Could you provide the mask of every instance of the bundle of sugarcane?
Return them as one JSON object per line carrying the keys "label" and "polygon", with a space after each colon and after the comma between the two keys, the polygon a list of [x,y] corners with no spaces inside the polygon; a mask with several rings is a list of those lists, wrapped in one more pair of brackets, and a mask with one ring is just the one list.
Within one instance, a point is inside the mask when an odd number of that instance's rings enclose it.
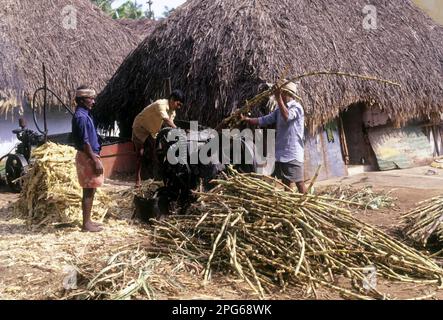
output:
{"label": "bundle of sugarcane", "polygon": [[439,196],[419,203],[416,208],[402,216],[402,223],[404,226],[403,231],[406,237],[425,247],[431,237],[434,239],[436,243],[443,244],[443,196]]}
{"label": "bundle of sugarcane", "polygon": [[[81,219],[81,209],[82,189],[78,182],[75,164],[75,158],[76,152],[74,148],[49,142],[33,150],[31,158],[33,162],[30,169],[23,178],[23,185],[19,200],[15,208],[16,212],[21,216],[26,217],[28,225],[47,225],[53,223],[70,223]],[[105,214],[110,201],[110,198],[103,192],[99,190],[96,194],[93,209],[93,215],[95,219],[103,220]]]}
{"label": "bundle of sugarcane", "polygon": [[[155,249],[162,252],[172,251],[200,261],[207,265],[205,276],[207,280],[213,267],[217,266],[223,270],[233,270],[261,296],[276,289],[282,289],[289,285],[299,286],[308,294],[315,294],[319,286],[323,285],[338,291],[347,297],[356,298],[389,298],[374,286],[370,285],[365,273],[375,269],[377,275],[393,280],[425,284],[440,284],[443,277],[443,270],[428,257],[394,239],[373,227],[354,218],[350,212],[335,205],[337,201],[327,197],[304,195],[277,189],[254,174],[239,174],[234,172],[226,181],[216,181],[217,185],[210,193],[200,193],[200,203],[194,207],[195,214],[183,216],[174,216],[169,219],[155,222]],[[350,278],[349,285],[339,285],[338,279]]]}
{"label": "bundle of sugarcane", "polygon": [[389,195],[393,190],[387,192],[383,191],[377,192],[373,190],[372,186],[366,186],[359,188],[354,187],[350,185],[339,185],[328,187],[318,192],[320,195],[324,195],[336,199],[349,201],[348,207],[359,207],[365,209],[378,210],[384,208],[390,208],[395,207],[395,200],[397,199]]}

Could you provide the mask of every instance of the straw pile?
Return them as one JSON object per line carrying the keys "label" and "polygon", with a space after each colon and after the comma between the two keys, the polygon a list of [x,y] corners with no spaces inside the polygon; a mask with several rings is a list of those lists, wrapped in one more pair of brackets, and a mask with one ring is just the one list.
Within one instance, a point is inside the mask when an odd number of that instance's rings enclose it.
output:
{"label": "straw pile", "polygon": [[76,292],[72,295],[85,299],[100,299],[125,300],[142,295],[150,299],[154,299],[154,291],[149,286],[149,279],[152,275],[154,269],[162,261],[159,259],[150,259],[145,251],[138,248],[134,250],[129,249],[118,252],[108,259],[105,267],[98,272],[94,265],[88,263],[84,263],[78,266],[81,277],[86,280],[85,291]]}
{"label": "straw pile", "polygon": [[178,256],[160,257],[146,249],[149,245],[150,233],[140,234],[138,239],[128,239],[127,244],[123,246],[108,248],[105,252],[95,251],[77,260],[75,267],[78,277],[78,289],[73,291],[67,290],[64,295],[64,299],[86,299],[90,300],[105,299],[116,300],[139,299],[159,299],[163,296],[169,298],[179,295],[196,284],[195,278],[204,272],[204,268],[198,263]]}
{"label": "straw pile", "polygon": [[[371,298],[384,299],[389,297],[369,284],[365,272],[374,267],[378,276],[397,281],[425,284],[442,284],[443,269],[425,255],[395,240],[377,229],[354,218],[349,211],[334,205],[330,198],[299,194],[277,190],[254,174],[243,175],[233,172],[227,181],[216,181],[218,185],[210,193],[200,193],[200,204],[193,207],[194,214],[183,216],[172,216],[169,220],[155,221],[155,248],[161,252],[174,252],[199,261],[206,265],[205,280],[209,279],[213,269],[232,271],[246,281],[254,291],[262,297],[266,294],[293,285],[307,293],[316,295],[316,290],[322,285],[338,291],[345,297],[364,299]],[[345,278],[352,280],[342,283]]]}
{"label": "straw pile", "polygon": [[75,267],[77,278],[77,289],[71,290],[65,290],[62,294],[62,299],[79,299],[98,300],[102,299],[117,300],[138,300],[142,299],[163,300],[190,300],[201,299],[210,300],[221,299],[226,300],[256,298],[251,295],[248,287],[221,275],[217,277],[213,284],[202,287],[200,280],[204,272],[204,266],[194,261],[175,255],[158,257],[145,250],[146,244],[141,244],[137,246],[131,246],[111,251],[114,253],[97,260],[97,254],[83,257]]}
{"label": "straw pile", "polygon": [[416,208],[402,216],[402,224],[404,225],[403,232],[405,236],[421,246],[425,247],[431,239],[438,244],[443,244],[443,196],[439,196],[419,203]]}
{"label": "straw pile", "polygon": [[[23,178],[23,187],[15,209],[18,214],[26,218],[28,225],[45,225],[57,223],[69,223],[82,220],[81,202],[82,196],[82,189],[78,182],[75,164],[75,149],[71,147],[49,142],[33,150],[31,158],[33,162],[29,171]],[[92,216],[95,219],[102,221],[106,213],[111,200],[106,194],[98,190],[95,197]]]}

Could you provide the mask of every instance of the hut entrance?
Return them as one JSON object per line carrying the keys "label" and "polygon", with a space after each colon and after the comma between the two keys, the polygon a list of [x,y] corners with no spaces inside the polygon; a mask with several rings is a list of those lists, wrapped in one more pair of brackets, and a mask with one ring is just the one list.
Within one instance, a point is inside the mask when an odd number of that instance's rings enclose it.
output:
{"label": "hut entrance", "polygon": [[347,111],[340,114],[340,132],[342,143],[343,154],[345,162],[348,166],[348,171],[349,175],[376,170],[377,166],[377,161],[373,150],[370,144],[364,122],[365,105],[359,102],[348,107]]}

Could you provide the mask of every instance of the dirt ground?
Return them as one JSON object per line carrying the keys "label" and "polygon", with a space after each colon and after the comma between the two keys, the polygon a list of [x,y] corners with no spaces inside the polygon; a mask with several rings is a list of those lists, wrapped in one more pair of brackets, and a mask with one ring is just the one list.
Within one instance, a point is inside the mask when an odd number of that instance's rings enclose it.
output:
{"label": "dirt ground", "polygon": [[[14,204],[18,198],[17,194],[8,193],[6,188],[0,186],[0,299],[60,299],[67,296],[62,286],[66,267],[74,265],[83,258],[91,256],[96,259],[107,259],[111,248],[123,247],[132,242],[149,241],[149,227],[133,222],[130,218],[130,213],[106,220],[105,229],[102,233],[82,233],[76,226],[62,229],[50,228],[31,230],[27,227],[24,220],[16,217],[13,213]],[[358,218],[373,225],[398,238],[399,216],[414,207],[416,203],[443,194],[443,170],[435,170],[431,175],[428,168],[415,169],[385,173],[367,173],[356,176],[331,180],[317,183],[317,188],[335,184],[350,184],[356,187],[370,185],[376,190],[392,190],[391,195],[396,198],[396,207],[392,209],[358,211],[354,212]],[[189,270],[164,270],[164,278],[168,280],[167,289],[156,292],[156,299],[258,299],[245,283],[232,277],[214,273],[209,284],[203,286],[201,271],[189,272]],[[435,287],[408,285],[383,281],[379,282],[379,289],[399,298],[426,296],[435,291]],[[276,292],[267,298],[271,299],[307,299],[295,290],[288,290],[283,293]],[[321,289],[318,299],[339,299],[338,294]],[[123,182],[105,186],[110,190],[123,190],[129,187]],[[439,290],[433,298],[443,300],[443,290]]]}

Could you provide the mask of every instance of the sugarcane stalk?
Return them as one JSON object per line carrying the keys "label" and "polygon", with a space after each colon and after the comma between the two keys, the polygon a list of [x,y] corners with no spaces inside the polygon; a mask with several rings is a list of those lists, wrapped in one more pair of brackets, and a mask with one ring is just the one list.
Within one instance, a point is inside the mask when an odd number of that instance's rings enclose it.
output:
{"label": "sugarcane stalk", "polygon": [[[206,265],[205,277],[207,281],[209,269],[216,263],[220,266],[230,267],[256,291],[260,296],[278,286],[283,289],[291,283],[299,282],[307,286],[308,291],[316,295],[316,287],[321,284],[333,282],[339,274],[350,278],[354,285],[354,297],[383,299],[387,296],[376,290],[371,290],[363,295],[359,293],[362,289],[359,283],[364,280],[363,267],[369,265],[376,266],[378,275],[404,282],[440,284],[443,270],[428,257],[408,247],[373,227],[354,218],[348,210],[341,207],[332,198],[324,197],[308,196],[302,201],[303,195],[275,189],[271,180],[263,181],[260,176],[238,174],[233,170],[225,181],[220,181],[212,192],[196,194],[205,205],[193,207],[193,214],[184,217],[176,216],[171,218],[175,228],[160,223],[158,231],[176,239],[164,243],[173,250],[174,245],[185,246],[192,251],[196,242],[200,248],[206,247],[205,251],[201,249],[200,259],[204,259]],[[183,236],[191,232],[177,232],[176,228],[183,230],[192,230],[193,237]],[[349,289],[336,289],[342,294],[349,296]],[[222,240],[226,245],[220,246]]]}

